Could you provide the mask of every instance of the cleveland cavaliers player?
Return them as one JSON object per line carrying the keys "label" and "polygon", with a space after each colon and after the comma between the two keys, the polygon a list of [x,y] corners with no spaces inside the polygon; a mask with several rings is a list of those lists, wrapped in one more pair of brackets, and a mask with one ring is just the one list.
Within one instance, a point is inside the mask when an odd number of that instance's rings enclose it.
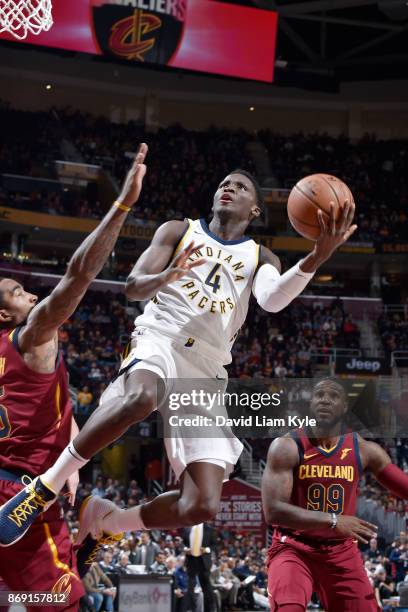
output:
{"label": "cleveland cavaliers player", "polygon": [[[62,279],[47,298],[39,302],[37,296],[24,290],[20,283],[10,278],[0,278],[0,503],[4,504],[23,489],[24,501],[0,520],[0,534],[6,533],[10,525],[18,532],[28,516],[36,516],[39,508],[46,508],[48,490],[42,488],[40,480],[37,487],[27,483],[30,478],[51,466],[78,430],[72,417],[67,375],[64,363],[58,352],[58,329],[73,313],[92,281],[100,271],[112,250],[131,206],[138,200],[145,171],[144,161],[148,147],[142,144],[119,198],[95,230],[87,237],[74,254]],[[20,531],[13,548],[6,554],[0,554],[0,576],[11,590],[19,591],[69,592],[70,600],[69,607],[60,606],[56,609],[77,609],[83,590],[77,571],[68,529],[61,515],[61,510],[56,503],[34,522],[32,529],[23,537],[25,531]],[[72,504],[78,482],[77,472],[73,470],[63,483],[67,482]]]}
{"label": "cleveland cavaliers player", "polygon": [[375,526],[355,516],[358,484],[363,470],[368,469],[384,487],[402,499],[408,499],[408,475],[391,463],[390,457],[378,444],[365,440],[355,432],[344,431],[344,417],[348,408],[344,387],[334,380],[324,379],[315,385],[311,402],[311,412],[318,422],[317,427],[292,431],[290,435],[277,439],[271,444],[263,477],[262,494],[264,511],[267,522],[275,527],[272,545],[269,551],[268,588],[271,612],[305,612],[313,591],[317,592],[324,609],[330,612],[376,612],[378,608],[374,594],[363,565],[357,542],[366,543],[377,534]]}
{"label": "cleveland cavaliers player", "polygon": [[[355,205],[345,200],[339,220],[335,221],[333,211],[326,222],[320,213],[321,234],[310,254],[281,276],[279,259],[267,249],[259,246],[245,234],[251,221],[261,214],[262,194],[252,175],[237,169],[227,176],[218,187],[213,200],[213,216],[209,225],[203,220],[170,221],[158,228],[150,246],[140,257],[127,281],[126,294],[130,300],[150,300],[143,314],[136,319],[131,350],[119,373],[101,398],[100,406],[54,465],[36,480],[35,489],[39,488],[50,503],[71,473],[86,463],[93,455],[123,434],[131,424],[144,418],[158,406],[165,418],[167,409],[168,382],[176,379],[227,379],[224,365],[230,363],[232,342],[245,321],[251,291],[261,307],[270,312],[280,311],[301,293],[317,269],[357,228],[352,223]],[[240,440],[220,432],[212,438],[182,438],[175,432],[166,442],[169,461],[180,480],[180,489],[163,494],[143,505],[127,510],[119,509],[108,501],[90,497],[83,508],[79,542],[91,531],[95,537],[103,532],[115,533],[128,530],[180,527],[197,524],[211,519],[218,510],[222,484],[239,457],[242,447]],[[40,506],[17,527],[8,518],[30,493],[28,489],[0,508],[0,519],[4,526],[0,536],[1,545],[10,545],[28,529],[33,520],[42,510]],[[156,400],[157,388],[163,394]]]}

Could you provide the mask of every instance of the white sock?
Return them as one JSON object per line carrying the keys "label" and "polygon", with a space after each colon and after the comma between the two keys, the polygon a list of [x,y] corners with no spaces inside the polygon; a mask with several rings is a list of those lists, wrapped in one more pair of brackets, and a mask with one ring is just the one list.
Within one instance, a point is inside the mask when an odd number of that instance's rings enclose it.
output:
{"label": "white sock", "polygon": [[141,516],[141,511],[142,505],[141,505],[128,509],[121,509],[117,508],[101,520],[100,527],[104,531],[115,535],[122,532],[145,530],[146,529]]}
{"label": "white sock", "polygon": [[41,477],[41,480],[57,494],[63,487],[67,479],[76,471],[85,465],[90,459],[85,459],[78,454],[71,442],[64,450],[52,467],[47,470]]}

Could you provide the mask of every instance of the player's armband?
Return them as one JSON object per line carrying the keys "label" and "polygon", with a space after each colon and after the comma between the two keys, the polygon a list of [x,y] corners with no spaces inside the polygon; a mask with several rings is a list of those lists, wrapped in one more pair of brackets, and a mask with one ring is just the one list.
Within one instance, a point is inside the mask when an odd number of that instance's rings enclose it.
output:
{"label": "player's armband", "polygon": [[375,476],[378,482],[395,495],[403,499],[408,499],[408,475],[395,465],[391,463]]}
{"label": "player's armband", "polygon": [[259,305],[265,310],[269,312],[278,312],[284,308],[303,291],[314,274],[303,272],[300,268],[300,261],[281,276],[273,265],[266,263],[260,267],[255,276],[252,289],[254,295]]}

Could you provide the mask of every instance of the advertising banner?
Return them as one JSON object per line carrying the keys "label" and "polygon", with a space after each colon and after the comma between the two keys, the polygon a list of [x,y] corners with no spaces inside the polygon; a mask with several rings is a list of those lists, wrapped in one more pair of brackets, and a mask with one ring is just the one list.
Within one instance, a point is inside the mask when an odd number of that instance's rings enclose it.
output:
{"label": "advertising banner", "polygon": [[119,591],[119,609],[128,612],[171,612],[172,604],[172,590],[171,577],[161,578],[146,575],[144,576],[121,576]]}
{"label": "advertising banner", "polygon": [[216,517],[214,523],[215,527],[222,529],[230,530],[243,535],[253,535],[257,541],[262,542],[265,546],[266,536],[266,526],[263,515],[260,489],[250,484],[239,479],[233,479],[224,484],[219,512]]}
{"label": "advertising banner", "polygon": [[351,357],[347,358],[336,358],[336,373],[341,374],[374,376],[391,374],[391,368],[389,360],[381,358]]}

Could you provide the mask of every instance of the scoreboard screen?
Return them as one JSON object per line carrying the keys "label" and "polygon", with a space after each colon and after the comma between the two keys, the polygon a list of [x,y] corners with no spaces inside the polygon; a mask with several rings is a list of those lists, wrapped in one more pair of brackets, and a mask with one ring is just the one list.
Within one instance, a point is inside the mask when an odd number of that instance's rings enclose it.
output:
{"label": "scoreboard screen", "polygon": [[[135,63],[147,63],[267,82],[273,82],[277,26],[277,12],[223,3],[216,0],[68,0],[54,0],[53,12],[54,24],[50,31],[37,36],[29,35],[24,43],[100,55]],[[0,39],[15,40],[8,34],[1,34]]]}

